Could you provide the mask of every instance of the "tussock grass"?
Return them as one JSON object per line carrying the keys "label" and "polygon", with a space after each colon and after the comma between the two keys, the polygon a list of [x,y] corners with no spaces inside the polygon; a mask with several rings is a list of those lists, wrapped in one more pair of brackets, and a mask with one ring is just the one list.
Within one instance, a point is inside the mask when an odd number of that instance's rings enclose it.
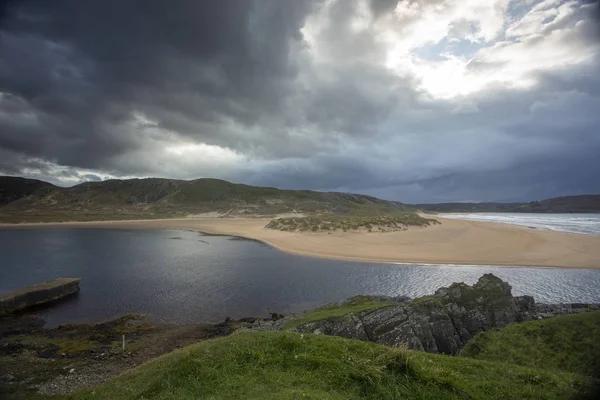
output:
{"label": "tussock grass", "polygon": [[376,215],[341,215],[329,214],[301,217],[296,217],[278,218],[271,221],[266,227],[272,229],[294,232],[333,232],[340,231],[344,232],[353,231],[386,232],[407,230],[411,226],[417,226],[422,227],[440,223],[436,220],[422,217],[416,213],[412,212],[399,212],[399,213]]}

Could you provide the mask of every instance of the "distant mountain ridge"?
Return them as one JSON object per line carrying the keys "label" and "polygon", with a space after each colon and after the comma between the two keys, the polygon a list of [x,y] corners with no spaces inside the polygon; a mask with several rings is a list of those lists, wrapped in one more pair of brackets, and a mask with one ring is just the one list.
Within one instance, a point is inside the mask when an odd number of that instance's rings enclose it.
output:
{"label": "distant mountain ridge", "polygon": [[505,212],[518,213],[596,213],[600,212],[600,195],[575,195],[569,196],[557,197],[539,201],[534,201],[527,203],[496,203],[492,202],[480,203],[448,203],[426,204],[413,204],[408,206],[424,211],[445,212]]}
{"label": "distant mountain ridge", "polygon": [[237,215],[272,215],[286,213],[318,214],[322,213],[355,214],[385,213],[409,210],[402,204],[365,195],[333,192],[320,192],[305,190],[287,190],[238,184],[216,179],[204,178],[190,181],[156,178],[117,180],[108,180],[100,182],[87,182],[68,188],[58,187],[42,181],[13,177],[0,177],[0,200],[0,221],[9,222],[81,220],[95,220],[186,216],[190,214],[210,212]]}

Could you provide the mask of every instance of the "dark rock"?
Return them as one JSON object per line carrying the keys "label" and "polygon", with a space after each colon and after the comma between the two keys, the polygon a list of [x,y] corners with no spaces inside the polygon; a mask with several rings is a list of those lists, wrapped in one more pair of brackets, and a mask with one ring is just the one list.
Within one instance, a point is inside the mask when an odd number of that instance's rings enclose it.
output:
{"label": "dark rock", "polygon": [[[295,327],[298,332],[327,334],[360,340],[366,340],[393,346],[406,346],[410,349],[447,354],[457,354],[467,341],[480,332],[505,326],[512,323],[591,310],[600,309],[599,305],[579,304],[549,305],[543,304],[536,305],[532,296],[513,297],[510,285],[492,274],[486,274],[481,277],[472,287],[463,283],[455,283],[446,288],[439,288],[433,296],[427,296],[407,302],[405,298],[399,299],[397,306],[391,306],[349,314],[345,316],[312,322]],[[366,300],[390,301],[385,296],[360,296]]]}
{"label": "dark rock", "polygon": [[536,319],[537,315],[536,306],[534,298],[530,296],[522,296],[516,297],[514,299],[517,309],[517,322],[521,322],[529,320]]}
{"label": "dark rock", "polygon": [[585,304],[581,303],[561,304],[547,304],[542,303],[534,305],[535,310],[536,318],[540,319],[569,314],[576,313],[591,311],[596,311],[600,310],[600,304]]}
{"label": "dark rock", "polygon": [[18,354],[19,353],[26,348],[25,345],[18,343],[0,343],[0,356],[5,356]]}
{"label": "dark rock", "polygon": [[366,341],[370,340],[367,336],[360,317],[352,313],[343,317],[309,323],[302,325],[302,332],[331,335]]}
{"label": "dark rock", "polygon": [[270,316],[271,320],[276,321],[285,318],[285,315],[278,313],[270,313]]}
{"label": "dark rock", "polygon": [[0,376],[0,383],[6,384],[7,383],[12,383],[16,381],[16,379],[13,375],[9,374],[5,374],[5,375]]}
{"label": "dark rock", "polygon": [[246,318],[242,318],[238,320],[237,321],[237,322],[248,323],[253,323],[257,321],[259,319],[255,317],[244,317]]}

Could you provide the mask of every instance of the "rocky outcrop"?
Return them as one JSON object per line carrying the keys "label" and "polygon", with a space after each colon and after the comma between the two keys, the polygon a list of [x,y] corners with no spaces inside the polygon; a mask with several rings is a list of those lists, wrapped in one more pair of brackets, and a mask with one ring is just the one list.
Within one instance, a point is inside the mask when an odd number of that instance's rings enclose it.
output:
{"label": "rocky outcrop", "polygon": [[348,314],[342,317],[321,320],[300,325],[295,328],[298,332],[333,335],[360,340],[366,340],[393,346],[406,346],[410,349],[445,354],[457,354],[467,341],[479,332],[501,327],[513,323],[590,310],[600,310],[599,305],[588,305],[580,304],[558,305],[536,304],[531,296],[512,297],[510,285],[491,274],[485,274],[472,287],[463,283],[456,283],[446,288],[438,289],[433,296],[423,297],[412,301],[361,312]]}

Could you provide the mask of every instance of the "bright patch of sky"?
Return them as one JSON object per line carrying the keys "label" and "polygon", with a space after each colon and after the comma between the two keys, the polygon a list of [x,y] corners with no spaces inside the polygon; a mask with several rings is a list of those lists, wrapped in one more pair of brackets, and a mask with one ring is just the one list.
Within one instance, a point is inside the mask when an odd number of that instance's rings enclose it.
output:
{"label": "bright patch of sky", "polygon": [[585,5],[576,1],[565,1],[553,0],[510,2],[503,0],[485,1],[449,1],[438,3],[406,1],[400,1],[383,34],[390,42],[387,54],[387,66],[400,74],[414,76],[420,83],[419,88],[435,98],[448,99],[471,94],[498,85],[511,88],[526,88],[536,84],[535,73],[586,62],[593,54],[588,46],[582,45],[591,22],[583,20],[581,10]]}

